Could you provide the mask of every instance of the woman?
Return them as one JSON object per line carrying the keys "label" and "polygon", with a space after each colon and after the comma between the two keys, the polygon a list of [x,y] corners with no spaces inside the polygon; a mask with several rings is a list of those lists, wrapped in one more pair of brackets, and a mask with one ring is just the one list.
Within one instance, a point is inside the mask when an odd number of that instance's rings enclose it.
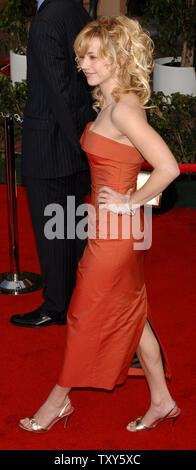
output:
{"label": "woman", "polygon": [[[162,139],[146,122],[145,106],[150,97],[149,77],[152,70],[153,43],[137,21],[124,17],[108,18],[104,17],[87,25],[76,38],[75,50],[78,66],[86,76],[89,85],[94,87],[95,108],[100,110],[96,120],[88,124],[81,139],[81,144],[88,157],[91,173],[91,203],[96,212],[96,233],[94,237],[89,237],[83,256],[78,265],[76,285],[69,307],[64,363],[57,383],[44,404],[33,417],[21,420],[19,424],[25,430],[35,432],[46,432],[60,419],[65,418],[65,423],[74,410],[68,395],[72,387],[93,387],[111,390],[118,384],[123,383],[131,372],[130,364],[136,353],[149,387],[151,399],[150,407],[144,416],[133,421],[127,425],[128,431],[135,432],[149,430],[168,418],[172,424],[180,414],[180,410],[169,392],[165,378],[168,372],[167,362],[150,322],[150,316],[143,274],[144,250],[135,249],[132,229],[129,238],[123,238],[122,230],[116,239],[111,232],[111,223],[112,215],[117,214],[119,231],[124,216],[126,224],[133,228],[134,219],[139,214],[141,227],[143,223],[143,212],[140,207],[164,190],[180,173],[175,159]],[[151,176],[141,189],[136,190],[137,176],[144,158],[154,167]],[[104,226],[101,214],[109,214]],[[102,235],[105,228],[110,230],[110,234]]]}

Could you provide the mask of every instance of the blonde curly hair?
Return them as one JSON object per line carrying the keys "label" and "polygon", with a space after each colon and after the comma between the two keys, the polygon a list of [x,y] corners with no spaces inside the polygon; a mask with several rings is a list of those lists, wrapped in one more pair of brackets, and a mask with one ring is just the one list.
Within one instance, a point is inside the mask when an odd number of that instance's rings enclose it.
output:
{"label": "blonde curly hair", "polygon": [[[115,101],[118,102],[121,94],[125,94],[133,91],[138,95],[141,107],[145,108],[150,98],[151,93],[150,84],[150,75],[153,69],[153,56],[154,44],[152,40],[146,32],[145,33],[138,21],[122,16],[116,17],[103,17],[86,25],[79,34],[76,39],[74,45],[74,49],[79,70],[81,70],[80,65],[80,59],[85,56],[89,48],[90,41],[95,38],[98,38],[100,42],[99,58],[105,61],[111,68],[111,72],[115,73],[117,64],[120,65],[118,76],[118,84],[112,94]],[[93,89],[94,109],[99,110],[104,105],[104,99],[99,85]],[[123,56],[125,60],[120,60]]]}

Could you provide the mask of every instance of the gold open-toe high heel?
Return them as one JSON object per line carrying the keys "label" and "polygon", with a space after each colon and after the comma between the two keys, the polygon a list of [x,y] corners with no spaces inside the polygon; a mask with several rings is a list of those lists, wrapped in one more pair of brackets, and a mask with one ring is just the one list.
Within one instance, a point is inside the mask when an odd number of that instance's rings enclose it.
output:
{"label": "gold open-toe high heel", "polygon": [[44,433],[48,431],[59,421],[64,418],[65,418],[64,424],[64,428],[66,428],[68,420],[70,416],[74,411],[74,409],[71,404],[71,403],[70,399],[63,407],[58,416],[53,419],[49,424],[48,426],[44,428],[38,424],[38,423],[34,417],[35,416],[30,417],[29,420],[30,426],[29,428],[24,426],[20,421],[19,423],[19,427],[24,430],[27,431],[37,433]]}
{"label": "gold open-toe high heel", "polygon": [[130,432],[141,432],[153,430],[157,425],[165,421],[170,419],[171,421],[171,423],[172,427],[175,423],[178,417],[180,416],[181,412],[180,408],[178,408],[176,404],[175,404],[173,408],[163,417],[156,420],[149,426],[146,426],[146,425],[142,423],[142,417],[137,418],[136,420],[130,423],[131,424],[135,424],[135,429],[134,431],[130,431],[129,427],[129,423],[126,429]]}

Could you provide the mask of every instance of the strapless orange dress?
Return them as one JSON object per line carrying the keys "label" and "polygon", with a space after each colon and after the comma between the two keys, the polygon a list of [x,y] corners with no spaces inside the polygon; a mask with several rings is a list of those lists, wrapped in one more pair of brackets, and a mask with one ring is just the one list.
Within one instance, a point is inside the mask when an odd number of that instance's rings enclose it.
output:
{"label": "strapless orange dress", "polygon": [[[91,206],[96,214],[96,229],[94,235],[89,237],[83,255],[78,264],[76,282],[67,314],[66,340],[63,364],[58,382],[61,387],[86,387],[101,388],[111,390],[118,384],[122,384],[129,375],[142,375],[143,371],[137,359],[136,352],[146,321],[149,321],[158,340],[160,341],[152,325],[152,320],[149,308],[144,277],[144,250],[134,250],[134,241],[131,229],[129,238],[122,237],[121,215],[118,215],[119,231],[118,235],[111,233],[110,212],[107,216],[106,229],[99,224],[99,214],[96,202],[97,192],[103,186],[107,186],[121,193],[126,193],[130,187],[136,190],[137,177],[140,170],[143,158],[136,148],[120,143],[91,131],[89,122],[81,138],[81,145],[87,156],[89,163],[91,175]],[[162,348],[162,356],[166,376],[170,377],[170,371],[166,356]],[[139,208],[140,214],[141,232],[143,224],[143,210]],[[127,215],[127,223],[131,225],[132,217]]]}

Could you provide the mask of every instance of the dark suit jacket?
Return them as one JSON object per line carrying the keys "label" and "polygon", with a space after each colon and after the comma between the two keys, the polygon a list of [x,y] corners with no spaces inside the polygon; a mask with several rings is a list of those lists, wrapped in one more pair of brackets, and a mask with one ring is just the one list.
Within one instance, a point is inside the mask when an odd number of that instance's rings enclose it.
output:
{"label": "dark suit jacket", "polygon": [[73,174],[79,171],[89,170],[86,156],[80,151],[79,139],[87,122],[93,120],[95,116],[92,107],[90,92],[87,87],[86,79],[77,71],[73,49],[73,44],[76,36],[79,32],[90,20],[89,16],[84,8],[76,0],[44,0],[31,25],[27,51],[27,66],[28,96],[24,115],[22,149],[22,173],[27,176],[42,178],[51,178]]}

